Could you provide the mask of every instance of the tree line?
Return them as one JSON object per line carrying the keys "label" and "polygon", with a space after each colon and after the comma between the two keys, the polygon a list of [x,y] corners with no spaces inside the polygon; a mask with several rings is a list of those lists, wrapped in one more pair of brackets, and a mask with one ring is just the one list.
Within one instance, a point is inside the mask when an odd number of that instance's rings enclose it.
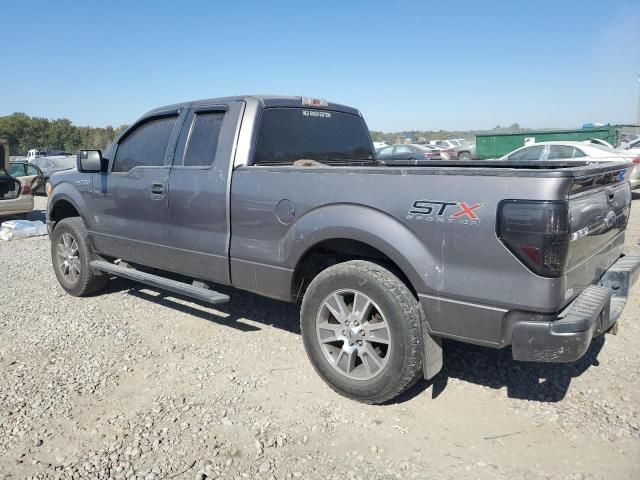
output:
{"label": "tree line", "polygon": [[126,129],[127,125],[99,127],[76,126],[68,119],[64,118],[51,120],[40,117],[32,117],[24,113],[14,113],[7,116],[0,117],[0,137],[8,138],[11,155],[25,155],[29,150],[34,148],[50,150],[61,150],[73,153],[82,148],[103,150]]}
{"label": "tree line", "polygon": [[[126,129],[128,125],[99,127],[76,126],[68,119],[64,118],[52,120],[40,117],[32,117],[24,113],[15,113],[0,118],[0,137],[8,138],[11,155],[25,155],[31,149],[61,150],[73,153],[82,148],[103,150]],[[371,134],[374,141],[388,141],[393,143],[399,138],[406,138],[432,140],[452,138],[463,138],[472,139],[476,132],[470,131],[464,132],[460,131],[456,132],[442,130],[438,131],[408,131],[387,133],[373,130]],[[496,126],[492,131],[502,133],[506,132],[513,133],[523,130],[517,123],[507,127]]]}

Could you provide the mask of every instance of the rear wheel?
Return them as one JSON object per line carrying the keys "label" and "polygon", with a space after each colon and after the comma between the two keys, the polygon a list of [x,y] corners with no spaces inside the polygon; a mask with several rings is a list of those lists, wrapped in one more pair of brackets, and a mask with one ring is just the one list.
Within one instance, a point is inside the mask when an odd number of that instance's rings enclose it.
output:
{"label": "rear wheel", "polygon": [[387,269],[368,261],[349,261],[326,269],[311,282],[302,302],[301,319],[301,328],[306,351],[316,371],[330,387],[342,395],[366,403],[381,403],[396,397],[412,385],[422,374],[422,364],[421,311],[418,303],[406,285]]}
{"label": "rear wheel", "polygon": [[86,296],[97,292],[103,288],[108,280],[107,276],[94,273],[88,263],[95,257],[89,241],[88,234],[81,218],[75,217],[62,219],[56,226],[52,235],[51,250],[54,271],[60,284],[65,291],[74,296]]}

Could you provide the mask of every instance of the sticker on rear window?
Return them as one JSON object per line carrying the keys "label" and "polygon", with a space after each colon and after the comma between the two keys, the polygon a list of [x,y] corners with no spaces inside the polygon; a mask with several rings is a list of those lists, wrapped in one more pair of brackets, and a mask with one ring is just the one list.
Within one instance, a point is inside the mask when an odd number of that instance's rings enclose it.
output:
{"label": "sticker on rear window", "polygon": [[306,116],[316,117],[325,118],[331,118],[331,113],[329,112],[313,110],[302,110],[303,115]]}

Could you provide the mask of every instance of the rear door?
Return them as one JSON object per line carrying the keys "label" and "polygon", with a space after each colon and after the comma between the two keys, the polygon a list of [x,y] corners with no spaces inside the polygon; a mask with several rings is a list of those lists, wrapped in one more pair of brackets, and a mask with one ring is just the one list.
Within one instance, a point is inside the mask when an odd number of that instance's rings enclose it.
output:
{"label": "rear door", "polygon": [[159,113],[145,118],[129,129],[118,141],[108,175],[93,174],[91,187],[84,188],[80,186],[92,216],[88,225],[94,247],[102,254],[153,267],[166,268],[171,262],[167,255],[168,230],[168,185],[170,165],[184,113],[176,109]]}
{"label": "rear door", "polygon": [[[37,166],[27,163],[23,164],[19,164],[22,166],[22,172],[20,176],[20,180],[23,186],[28,186],[30,191],[34,193],[41,188],[44,184],[44,180],[41,172]],[[18,175],[13,175],[14,177],[18,177]]]}
{"label": "rear door", "polygon": [[229,191],[233,152],[239,119],[244,107],[244,102],[230,102],[226,104],[204,104],[192,107],[188,113],[179,138],[173,163],[169,177],[168,219],[169,223],[168,244],[171,249],[170,270],[194,277],[225,284],[230,284],[228,257],[230,232],[229,225]]}
{"label": "rear door", "polygon": [[394,147],[393,154],[393,158],[397,160],[409,160],[417,158],[417,154],[413,151],[411,147],[404,145],[399,145]]}

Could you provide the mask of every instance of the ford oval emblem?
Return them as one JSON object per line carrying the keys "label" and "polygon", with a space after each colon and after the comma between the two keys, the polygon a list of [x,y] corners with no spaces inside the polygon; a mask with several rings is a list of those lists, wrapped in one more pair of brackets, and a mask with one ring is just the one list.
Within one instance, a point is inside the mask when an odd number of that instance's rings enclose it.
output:
{"label": "ford oval emblem", "polygon": [[611,228],[615,225],[617,217],[614,211],[609,211],[605,217],[604,222],[604,223],[607,228]]}

